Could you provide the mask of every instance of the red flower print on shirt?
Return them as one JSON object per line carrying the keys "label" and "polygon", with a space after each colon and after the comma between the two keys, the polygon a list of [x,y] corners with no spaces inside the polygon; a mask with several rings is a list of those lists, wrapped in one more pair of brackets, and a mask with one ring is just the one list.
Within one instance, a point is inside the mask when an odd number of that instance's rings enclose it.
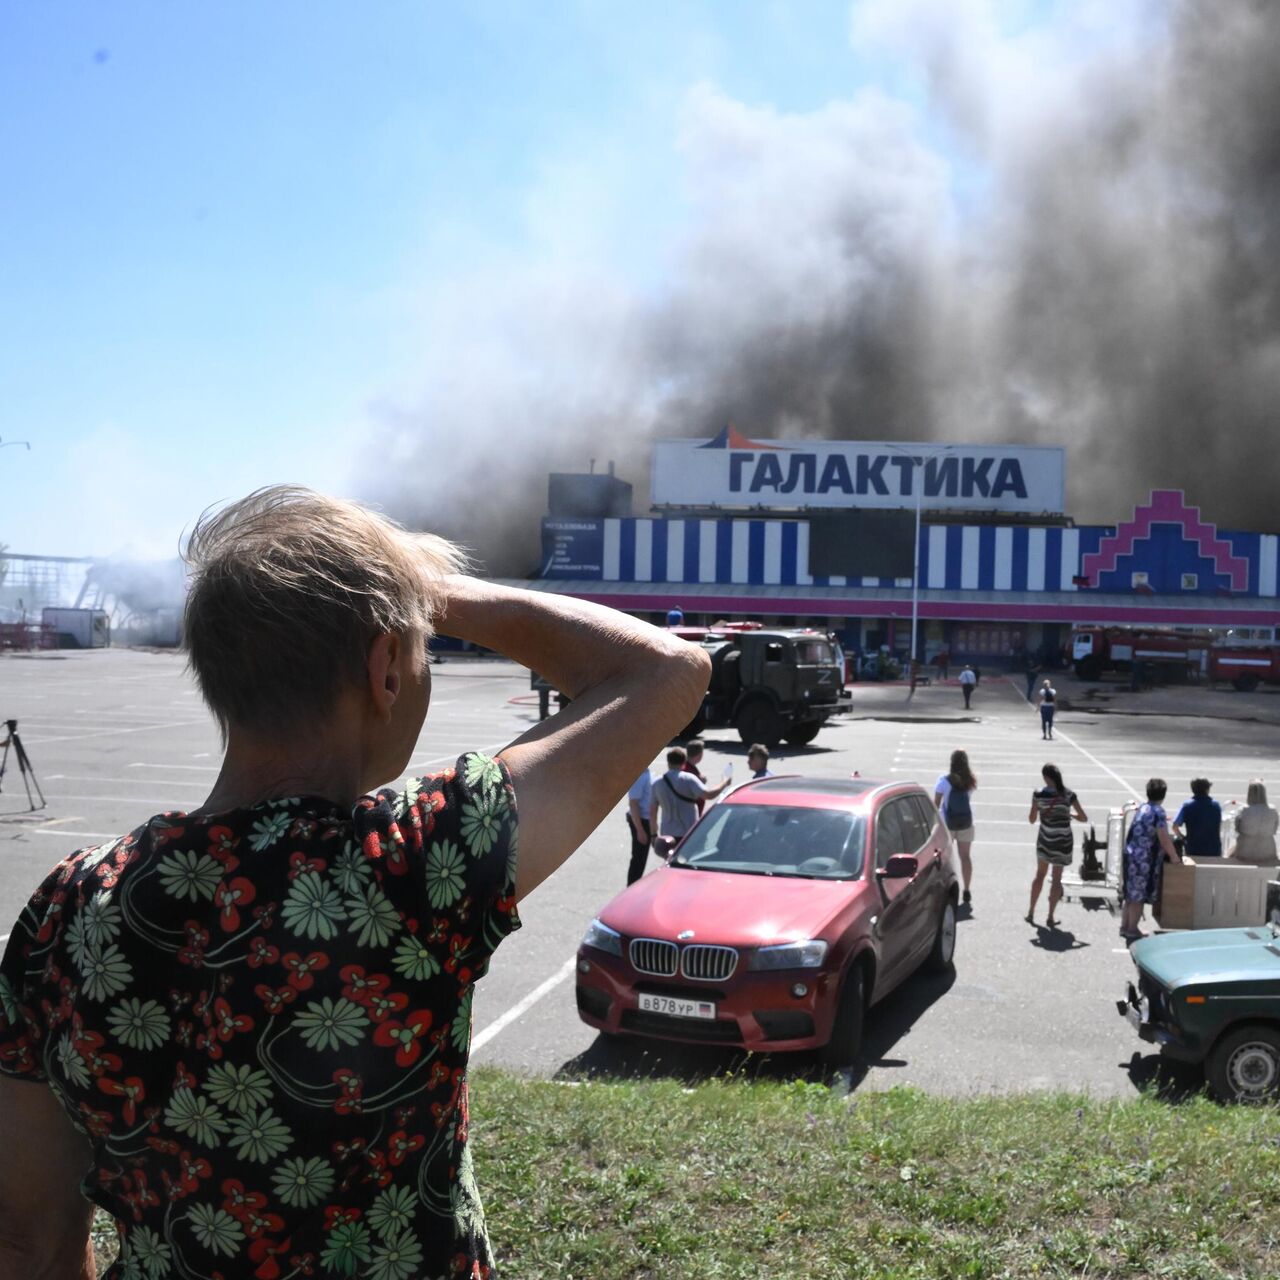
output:
{"label": "red flower print on shirt", "polygon": [[108,1095],[125,1099],[120,1110],[126,1125],[132,1126],[136,1121],[136,1106],[146,1095],[143,1081],[137,1076],[129,1076],[122,1082],[101,1075],[97,1082],[99,1090]]}
{"label": "red flower print on shirt", "polygon": [[310,989],[314,983],[313,972],[326,969],[330,963],[328,955],[321,952],[313,952],[302,958],[298,953],[290,952],[283,956],[283,965],[290,970],[287,980],[289,986],[300,991]]}
{"label": "red flower print on shirt", "polygon": [[260,1264],[253,1273],[255,1280],[278,1280],[284,1273],[276,1259],[280,1256],[286,1254],[292,1246],[292,1237],[279,1241],[274,1241],[263,1238],[254,1238],[249,1247],[249,1259]]}
{"label": "red flower print on shirt", "polygon": [[258,968],[265,964],[274,964],[280,959],[279,949],[260,936],[253,939],[251,943],[246,961],[251,968]]}
{"label": "red flower print on shirt", "polygon": [[408,997],[400,993],[374,994],[365,1000],[364,1004],[372,1020],[376,1023],[380,1023],[393,1013],[398,1013],[408,1006]]}
{"label": "red flower print on shirt", "polygon": [[403,1130],[398,1130],[389,1135],[387,1147],[387,1156],[391,1165],[400,1165],[412,1152],[422,1148],[425,1144],[425,1137],[421,1135],[409,1135]]}
{"label": "red flower print on shirt", "polygon": [[213,1004],[212,1030],[219,1040],[227,1042],[235,1035],[251,1031],[255,1021],[246,1013],[237,1013],[224,998],[218,997]]}
{"label": "red flower print on shirt", "polygon": [[367,974],[363,966],[351,964],[343,966],[340,971],[340,976],[344,984],[343,995],[354,1002],[365,1005],[371,997],[385,992],[390,985],[390,977],[384,974]]}
{"label": "red flower print on shirt", "polygon": [[263,1003],[267,1013],[274,1016],[280,1014],[288,1004],[293,1003],[299,994],[296,988],[287,986],[279,988],[273,988],[266,984],[257,984],[254,988],[254,993]]}
{"label": "red flower print on shirt", "polygon": [[323,874],[327,868],[327,864],[324,859],[317,857],[309,857],[304,851],[296,851],[290,855],[288,867],[288,880],[294,880],[298,875],[308,872]]}
{"label": "red flower print on shirt", "polygon": [[380,1047],[396,1047],[395,1062],[397,1066],[406,1067],[412,1065],[422,1052],[421,1038],[429,1031],[433,1016],[431,1010],[418,1010],[407,1016],[403,1021],[392,1019],[379,1023],[374,1032],[373,1042]]}
{"label": "red flower print on shirt", "polygon": [[212,1169],[208,1161],[202,1157],[193,1155],[183,1149],[178,1156],[178,1177],[176,1181],[169,1180],[166,1173],[165,1178],[171,1199],[179,1199],[198,1190],[200,1180],[212,1176]]}
{"label": "red flower print on shirt", "polygon": [[240,926],[239,908],[253,902],[256,896],[256,889],[252,881],[243,877],[238,877],[228,882],[221,882],[215,891],[214,900],[216,905],[220,910],[220,925],[227,932],[235,932]]}

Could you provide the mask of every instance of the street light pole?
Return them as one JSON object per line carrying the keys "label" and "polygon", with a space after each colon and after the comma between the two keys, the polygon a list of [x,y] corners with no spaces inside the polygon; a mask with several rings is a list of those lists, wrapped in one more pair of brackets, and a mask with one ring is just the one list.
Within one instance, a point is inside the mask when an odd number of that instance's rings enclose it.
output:
{"label": "street light pole", "polygon": [[915,490],[915,527],[912,584],[912,608],[911,641],[909,656],[909,675],[917,659],[918,643],[918,611],[920,560],[920,548],[924,457],[915,455],[912,459],[913,465],[913,486]]}
{"label": "street light pole", "polygon": [[915,492],[915,525],[912,582],[912,603],[911,636],[908,657],[909,664],[916,662],[918,650],[918,620],[922,502],[924,483],[923,469],[928,458],[937,456],[953,449],[953,445],[930,446],[928,453],[910,453],[898,446],[887,443],[884,447],[908,457],[912,464],[913,487]]}

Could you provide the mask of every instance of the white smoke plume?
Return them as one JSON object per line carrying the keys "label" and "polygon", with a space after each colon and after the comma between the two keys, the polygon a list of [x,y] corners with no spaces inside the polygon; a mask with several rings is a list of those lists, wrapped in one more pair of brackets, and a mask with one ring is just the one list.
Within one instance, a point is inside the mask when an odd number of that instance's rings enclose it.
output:
{"label": "white smoke plume", "polygon": [[1065,2],[1054,16],[1012,31],[1009,6],[990,0],[879,0],[853,8],[852,47],[897,73],[813,112],[789,113],[736,101],[709,84],[690,87],[681,110],[679,219],[664,218],[640,281],[615,255],[560,253],[576,236],[608,243],[598,227],[565,227],[544,259],[460,273],[433,300],[420,394],[379,410],[379,446],[397,462],[398,489],[374,495],[402,517],[468,541],[494,573],[524,573],[536,564],[537,517],[545,510],[547,472],[614,457],[645,507],[650,440],[713,433],[730,420],[748,435],[1063,444],[1068,452],[1068,510],[1080,520],[1117,521],[1153,486],[1184,487],[1210,518],[1229,528],[1276,528],[1273,448],[1280,389],[1280,5],[1264,0]]}

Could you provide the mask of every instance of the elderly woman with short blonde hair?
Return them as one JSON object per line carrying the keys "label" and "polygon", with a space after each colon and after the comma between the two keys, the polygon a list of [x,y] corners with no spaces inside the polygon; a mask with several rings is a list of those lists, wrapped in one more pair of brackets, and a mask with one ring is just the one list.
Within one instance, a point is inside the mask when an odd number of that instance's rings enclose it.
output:
{"label": "elderly woman with short blonde hair", "polygon": [[1273,865],[1277,863],[1277,831],[1280,826],[1280,815],[1268,802],[1266,787],[1262,779],[1252,779],[1248,785],[1246,806],[1237,813],[1234,820],[1237,840],[1229,856],[1237,861],[1260,865]]}
{"label": "elderly woman with short blonde hair", "polygon": [[[498,943],[519,924],[517,905],[585,840],[650,760],[697,711],[709,667],[701,649],[614,611],[552,595],[508,589],[461,575],[463,556],[444,540],[410,533],[360,505],[277,486],[202,518],[190,539],[186,636],[193,674],[224,738],[225,756],[209,797],[194,813],[166,812],[53,868],[12,927],[0,978],[0,1277],[92,1277],[89,1219],[95,1203],[117,1220],[122,1251],[111,1276],[280,1277],[305,1273],[394,1279],[491,1275],[493,1263],[468,1145],[467,1069],[473,988]],[[469,750],[449,769],[387,788],[407,768],[431,699],[426,644],[435,630],[500,652],[539,672],[573,701],[493,756]]]}

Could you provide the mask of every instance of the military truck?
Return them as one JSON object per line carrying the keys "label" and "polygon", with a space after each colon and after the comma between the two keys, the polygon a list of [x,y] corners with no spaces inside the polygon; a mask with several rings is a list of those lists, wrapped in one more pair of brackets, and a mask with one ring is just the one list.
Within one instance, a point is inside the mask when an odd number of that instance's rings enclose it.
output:
{"label": "military truck", "polygon": [[695,736],[707,727],[734,726],[745,744],[759,742],[773,748],[782,740],[797,746],[811,742],[828,719],[850,707],[839,649],[831,633],[810,629],[763,629],[710,632],[701,642],[712,658],[712,671],[702,709],[684,736]]}

